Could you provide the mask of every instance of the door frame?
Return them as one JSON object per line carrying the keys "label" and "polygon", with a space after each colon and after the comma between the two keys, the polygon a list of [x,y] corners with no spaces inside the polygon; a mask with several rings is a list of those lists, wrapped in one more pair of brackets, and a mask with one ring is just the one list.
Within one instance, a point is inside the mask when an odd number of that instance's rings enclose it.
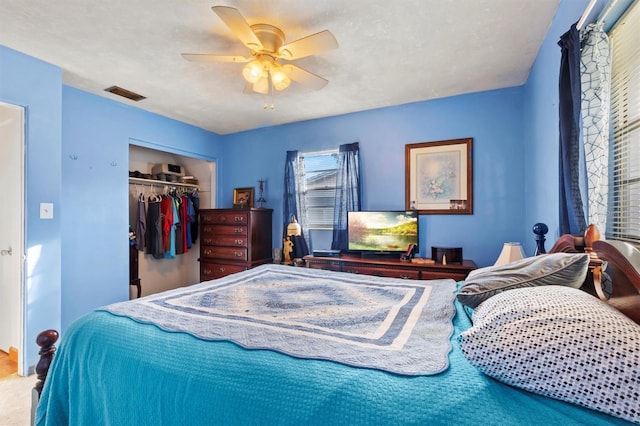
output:
{"label": "door frame", "polygon": [[18,300],[13,300],[7,302],[9,303],[17,303],[18,308],[15,317],[18,327],[17,341],[18,357],[18,374],[22,376],[28,375],[27,360],[25,341],[26,309],[26,266],[25,243],[26,239],[25,202],[26,198],[25,189],[26,149],[26,120],[27,112],[24,106],[2,101],[0,101],[0,107],[19,111],[20,119],[20,135],[17,141],[9,141],[12,143],[18,143],[19,147],[19,174],[18,182],[19,188],[19,226],[18,247],[12,249],[14,256],[19,256],[19,266],[18,270],[19,278],[19,283]]}

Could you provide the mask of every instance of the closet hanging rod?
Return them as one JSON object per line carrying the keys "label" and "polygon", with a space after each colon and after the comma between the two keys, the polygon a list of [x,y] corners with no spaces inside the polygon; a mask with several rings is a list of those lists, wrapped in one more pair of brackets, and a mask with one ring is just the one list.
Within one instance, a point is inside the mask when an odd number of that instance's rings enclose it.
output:
{"label": "closet hanging rod", "polygon": [[158,180],[148,179],[141,178],[129,177],[129,184],[138,184],[154,186],[160,186],[181,187],[194,188],[198,189],[199,185],[195,184],[191,184],[178,182],[171,182]]}

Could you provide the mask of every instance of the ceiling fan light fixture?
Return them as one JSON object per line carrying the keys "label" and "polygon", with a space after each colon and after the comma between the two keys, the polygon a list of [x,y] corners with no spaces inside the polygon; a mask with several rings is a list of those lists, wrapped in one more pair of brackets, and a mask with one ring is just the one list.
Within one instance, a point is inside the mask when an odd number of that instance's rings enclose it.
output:
{"label": "ceiling fan light fixture", "polygon": [[257,60],[253,60],[246,64],[243,69],[242,74],[246,81],[250,83],[254,84],[260,80],[263,76],[264,72],[264,68],[261,62]]}
{"label": "ceiling fan light fixture", "polygon": [[249,93],[254,92],[272,94],[274,90],[282,91],[290,86],[292,80],[299,84],[318,90],[326,86],[328,80],[297,66],[290,64],[281,65],[276,61],[283,59],[288,61],[295,60],[327,51],[338,47],[337,41],[330,31],[325,30],[306,36],[285,44],[285,34],[280,28],[264,23],[250,25],[237,9],[229,6],[213,6],[212,9],[240,41],[250,50],[251,56],[230,55],[226,54],[181,54],[186,60],[198,62],[223,62],[246,63],[242,70],[243,77],[246,81],[244,92]]}
{"label": "ceiling fan light fixture", "polygon": [[253,84],[253,91],[259,93],[264,94],[268,94],[269,90],[269,81],[268,77],[263,77]]}
{"label": "ceiling fan light fixture", "polygon": [[279,91],[286,89],[291,84],[291,80],[287,74],[280,65],[276,64],[270,69],[270,74],[272,83],[274,88]]}

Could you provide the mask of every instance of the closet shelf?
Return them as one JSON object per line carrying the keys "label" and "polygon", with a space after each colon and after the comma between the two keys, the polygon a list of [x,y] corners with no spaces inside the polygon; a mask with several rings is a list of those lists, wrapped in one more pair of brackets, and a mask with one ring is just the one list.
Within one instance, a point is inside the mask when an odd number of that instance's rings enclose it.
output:
{"label": "closet shelf", "polygon": [[158,186],[181,187],[194,188],[198,189],[199,185],[195,184],[191,184],[178,182],[171,182],[158,180],[148,179],[141,178],[129,177],[129,184],[138,184]]}

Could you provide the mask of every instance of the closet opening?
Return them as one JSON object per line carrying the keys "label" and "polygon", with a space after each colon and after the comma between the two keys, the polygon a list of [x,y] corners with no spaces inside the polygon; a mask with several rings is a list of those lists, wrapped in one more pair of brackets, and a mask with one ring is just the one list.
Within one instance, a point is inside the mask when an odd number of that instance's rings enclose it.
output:
{"label": "closet opening", "polygon": [[[129,144],[129,221],[130,229],[133,233],[130,243],[130,299],[137,298],[139,286],[141,297],[163,291],[194,284],[200,282],[199,247],[199,237],[196,226],[192,223],[194,211],[187,219],[183,215],[184,229],[180,222],[181,212],[188,215],[190,206],[201,209],[215,208],[215,192],[216,162],[207,160]],[[159,207],[158,201],[165,199],[165,209],[169,205],[176,206],[172,211],[177,214],[178,224],[171,232],[164,235],[165,240],[160,242],[170,250],[160,252],[153,235],[146,235],[151,229],[146,221],[150,205],[152,211]],[[143,213],[145,235],[137,235],[142,231],[138,224]],[[156,251],[147,246],[151,241],[156,245]],[[173,236],[173,243],[165,238]]]}

